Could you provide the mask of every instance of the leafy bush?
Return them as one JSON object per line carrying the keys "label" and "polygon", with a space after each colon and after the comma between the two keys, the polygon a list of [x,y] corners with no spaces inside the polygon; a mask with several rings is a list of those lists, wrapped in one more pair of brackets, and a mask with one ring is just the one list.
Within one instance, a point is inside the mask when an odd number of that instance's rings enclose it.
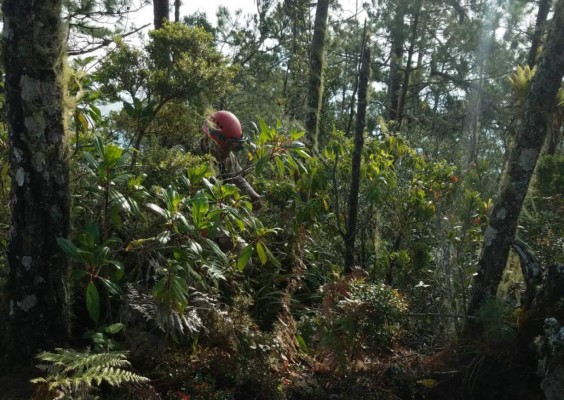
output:
{"label": "leafy bush", "polygon": [[401,337],[402,331],[400,321],[407,309],[407,303],[398,291],[385,284],[367,282],[363,279],[355,278],[351,280],[342,280],[324,286],[325,297],[323,310],[316,316],[302,319],[300,331],[306,342],[317,342],[321,350],[328,351],[340,361],[341,367],[346,366],[347,361],[353,361],[359,358],[367,351],[374,353],[383,353],[390,349],[394,342]]}

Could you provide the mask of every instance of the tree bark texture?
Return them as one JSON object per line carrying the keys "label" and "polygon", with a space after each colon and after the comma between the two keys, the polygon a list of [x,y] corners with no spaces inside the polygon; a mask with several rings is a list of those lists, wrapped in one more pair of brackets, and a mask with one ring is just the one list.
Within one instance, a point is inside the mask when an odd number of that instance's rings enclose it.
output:
{"label": "tree bark texture", "polygon": [[368,86],[370,74],[370,51],[367,38],[364,38],[363,45],[362,60],[359,81],[358,102],[356,126],[355,131],[354,148],[352,156],[351,179],[351,183],[349,195],[347,226],[345,237],[345,272],[351,272],[355,262],[355,245],[357,228],[358,212],[358,197],[359,195],[362,152],[364,144],[364,134],[366,123],[366,116],[368,100]]}
{"label": "tree bark texture", "polygon": [[536,63],[537,54],[541,43],[541,38],[544,31],[545,26],[548,15],[551,5],[551,0],[540,0],[539,7],[535,24],[535,27],[528,56],[528,60],[527,62],[531,69]]}
{"label": "tree bark texture", "polygon": [[398,111],[401,93],[402,72],[401,70],[402,66],[403,50],[405,39],[403,19],[405,14],[400,3],[399,5],[392,23],[391,32],[391,42],[390,69],[388,83],[388,92],[387,119],[390,121],[398,121]]}
{"label": "tree bark texture", "polygon": [[2,8],[4,17],[3,36],[6,100],[10,144],[11,200],[11,231],[7,254],[9,269],[7,296],[9,303],[9,322],[4,344],[5,352],[12,363],[29,364],[38,351],[64,343],[68,339],[69,325],[66,287],[67,259],[55,240],[59,237],[67,237],[69,232],[69,177],[64,138],[62,70],[65,51],[65,34],[61,17],[62,0],[4,0]]}
{"label": "tree bark texture", "polygon": [[162,26],[165,20],[170,20],[169,8],[169,0],[153,0],[153,7],[154,25],[155,29],[160,29]]}
{"label": "tree bark texture", "polygon": [[306,130],[310,137],[310,141],[313,147],[317,148],[319,129],[319,122],[322,105],[323,91],[324,56],[327,26],[329,4],[329,0],[319,0],[317,4],[313,37],[311,45],[310,60],[309,85],[306,122]]}
{"label": "tree bark texture", "polygon": [[469,315],[475,315],[484,301],[489,298],[495,296],[515,233],[523,202],[549,127],[551,115],[553,111],[556,94],[561,85],[564,72],[564,0],[558,0],[543,51],[538,62],[537,71],[533,79],[529,94],[526,100],[523,119],[514,136],[500,184],[500,188],[491,213],[489,224],[485,231],[483,244],[468,310]]}

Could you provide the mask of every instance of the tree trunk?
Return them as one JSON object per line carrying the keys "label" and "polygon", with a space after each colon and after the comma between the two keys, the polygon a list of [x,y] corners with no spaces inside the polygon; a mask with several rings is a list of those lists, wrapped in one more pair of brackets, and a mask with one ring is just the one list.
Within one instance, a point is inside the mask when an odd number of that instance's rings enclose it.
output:
{"label": "tree trunk", "polygon": [[420,14],[421,6],[422,1],[418,1],[415,12],[413,18],[411,29],[411,40],[408,51],[402,86],[401,87],[401,94],[398,99],[397,112],[397,121],[398,128],[400,127],[404,116],[405,104],[407,100],[407,95],[412,68],[411,65],[417,39],[417,33]]}
{"label": "tree trunk", "polygon": [[551,4],[551,0],[540,0],[538,12],[535,24],[535,30],[534,30],[530,49],[527,62],[531,69],[536,63],[537,54],[541,43],[541,39],[544,29],[550,8]]}
{"label": "tree trunk", "polygon": [[61,16],[62,0],[4,0],[2,9],[4,16],[4,53],[6,100],[10,146],[10,169],[12,181],[11,218],[11,232],[7,255],[9,270],[7,290],[10,312],[4,352],[13,364],[31,364],[37,351],[65,343],[69,336],[68,300],[65,284],[68,271],[66,257],[57,244],[57,237],[67,237],[69,232],[69,180],[64,139],[62,74],[65,36]]}
{"label": "tree trunk", "polygon": [[556,5],[554,14],[543,51],[538,64],[525,105],[522,123],[517,129],[512,145],[509,150],[508,160],[501,180],[499,192],[490,216],[489,224],[484,234],[484,241],[472,290],[468,313],[475,316],[484,301],[495,296],[515,233],[522,205],[525,197],[548,129],[556,95],[564,74],[564,0],[559,0]]}
{"label": "tree trunk", "polygon": [[391,37],[390,71],[389,75],[388,88],[387,120],[391,121],[397,121],[398,117],[398,109],[400,98],[401,83],[402,79],[401,72],[403,53],[403,48],[405,40],[403,18],[404,20],[404,13],[399,4],[391,28]]}
{"label": "tree trunk", "polygon": [[317,4],[313,37],[311,46],[309,84],[308,99],[306,121],[306,127],[312,146],[316,149],[318,144],[319,124],[323,93],[323,86],[324,56],[327,26],[329,4],[329,0],[319,0]]}
{"label": "tree trunk", "polygon": [[169,13],[169,0],[153,0],[153,5],[154,25],[155,29],[160,29],[162,26],[165,20],[170,20]]}
{"label": "tree trunk", "polygon": [[175,16],[174,22],[180,22],[180,12],[181,0],[175,0],[174,4]]}
{"label": "tree trunk", "polygon": [[358,202],[360,183],[360,170],[362,158],[362,151],[364,143],[364,134],[366,123],[366,114],[368,99],[368,86],[370,74],[370,50],[367,37],[365,36],[363,43],[362,61],[359,82],[359,89],[357,115],[355,134],[354,148],[352,156],[351,181],[349,196],[347,226],[345,237],[345,272],[351,272],[355,262],[355,246],[357,226]]}

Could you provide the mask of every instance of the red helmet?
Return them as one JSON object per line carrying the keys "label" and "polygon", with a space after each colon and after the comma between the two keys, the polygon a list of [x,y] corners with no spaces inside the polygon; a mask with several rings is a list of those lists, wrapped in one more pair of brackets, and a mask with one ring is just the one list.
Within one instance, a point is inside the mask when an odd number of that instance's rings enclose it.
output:
{"label": "red helmet", "polygon": [[229,145],[232,149],[240,149],[245,140],[243,137],[241,124],[237,117],[229,111],[222,110],[214,113],[208,117],[208,123],[204,123],[202,130],[221,146],[225,146]]}

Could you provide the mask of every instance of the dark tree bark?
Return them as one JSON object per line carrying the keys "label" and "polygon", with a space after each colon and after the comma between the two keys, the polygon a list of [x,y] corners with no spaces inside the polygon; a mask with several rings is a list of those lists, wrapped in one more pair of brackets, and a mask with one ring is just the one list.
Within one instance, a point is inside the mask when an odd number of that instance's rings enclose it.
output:
{"label": "dark tree bark", "polygon": [[548,134],[544,144],[543,153],[545,155],[555,155],[559,148],[562,138],[562,128],[564,121],[564,111],[561,109],[557,109],[554,113],[552,117],[552,121],[551,128]]}
{"label": "dark tree bark", "polygon": [[[500,188],[491,213],[489,224],[484,234],[484,241],[472,290],[472,295],[467,313],[475,315],[485,300],[495,296],[515,233],[522,205],[544,141],[547,133],[557,91],[560,87],[564,73],[564,0],[558,0],[548,34],[543,52],[540,57],[536,72],[525,105],[523,119],[515,134],[509,153],[505,169],[501,179]],[[470,327],[471,332],[477,330]]]}
{"label": "dark tree bark", "polygon": [[153,0],[154,29],[159,29],[161,28],[165,20],[170,21],[169,6],[169,0]]}
{"label": "dark tree bark", "polygon": [[550,8],[551,4],[551,0],[540,0],[539,7],[535,24],[535,30],[534,30],[527,62],[532,69],[536,63],[537,54],[541,43],[541,38],[543,33]]}
{"label": "dark tree bark", "polygon": [[69,179],[64,140],[62,73],[65,35],[61,18],[62,0],[5,0],[2,7],[4,18],[4,54],[6,101],[10,144],[10,169],[12,181],[11,204],[12,215],[10,240],[7,253],[9,268],[7,291],[10,312],[3,352],[13,364],[30,364],[37,352],[64,343],[69,337],[68,303],[65,281],[68,272],[66,257],[55,242],[58,237],[67,237],[69,232]]}
{"label": "dark tree bark", "polygon": [[401,92],[402,72],[401,73],[405,38],[403,20],[405,14],[400,3],[399,5],[393,20],[391,30],[391,43],[390,66],[388,84],[387,119],[390,121],[397,121],[398,117],[398,110]]}
{"label": "dark tree bark", "polygon": [[174,4],[175,16],[174,22],[180,22],[180,12],[181,0],[175,0]]}
{"label": "dark tree bark", "polygon": [[317,149],[319,130],[319,120],[321,111],[323,92],[323,83],[324,59],[327,25],[329,4],[329,0],[319,0],[317,4],[313,37],[311,46],[310,61],[309,86],[307,108],[307,112],[305,124],[312,146]]}
{"label": "dark tree bark", "polygon": [[355,245],[357,229],[358,209],[358,200],[360,184],[360,170],[362,158],[362,151],[364,144],[364,134],[366,123],[366,115],[368,100],[368,86],[370,75],[370,50],[366,36],[363,42],[362,60],[359,80],[358,101],[357,116],[355,132],[354,148],[352,156],[351,183],[349,195],[347,224],[345,236],[345,272],[351,272],[355,262]]}

